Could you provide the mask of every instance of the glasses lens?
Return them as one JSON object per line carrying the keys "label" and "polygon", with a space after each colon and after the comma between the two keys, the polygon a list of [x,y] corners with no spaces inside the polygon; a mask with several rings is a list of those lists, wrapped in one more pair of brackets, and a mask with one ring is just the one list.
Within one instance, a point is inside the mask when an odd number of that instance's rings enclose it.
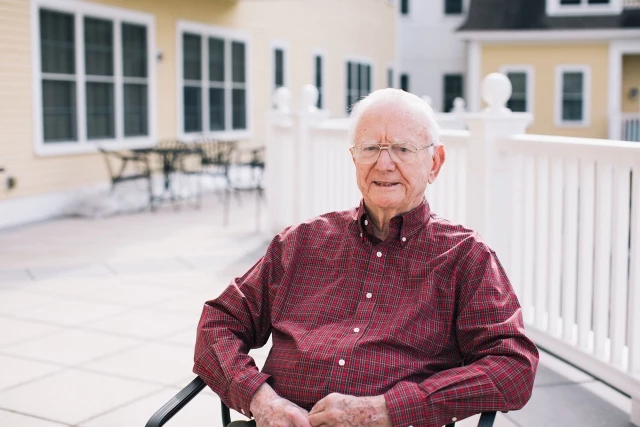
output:
{"label": "glasses lens", "polygon": [[392,144],[390,148],[394,156],[397,161],[405,163],[409,163],[415,160],[418,149],[414,145],[406,143],[399,143],[397,144]]}
{"label": "glasses lens", "polygon": [[357,160],[361,163],[370,163],[375,162],[380,152],[380,147],[376,144],[364,144],[356,149],[357,156]]}

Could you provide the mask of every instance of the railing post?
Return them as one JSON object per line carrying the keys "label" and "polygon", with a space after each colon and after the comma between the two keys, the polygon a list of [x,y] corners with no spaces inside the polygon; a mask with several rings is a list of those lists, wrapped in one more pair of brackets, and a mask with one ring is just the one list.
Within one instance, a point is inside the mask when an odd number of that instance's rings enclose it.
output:
{"label": "railing post", "polygon": [[470,132],[470,144],[467,160],[468,165],[467,176],[467,224],[481,235],[498,254],[503,263],[508,266],[509,245],[507,225],[510,221],[510,213],[511,206],[509,180],[510,166],[500,152],[498,142],[501,138],[524,133],[532,118],[531,114],[521,113],[513,113],[505,106],[512,93],[511,83],[504,74],[492,73],[485,77],[482,86],[482,97],[488,106],[483,112],[463,115]]}
{"label": "railing post", "polygon": [[291,93],[288,88],[279,87],[274,95],[274,108],[268,112],[267,119],[265,185],[265,192],[267,203],[269,225],[265,233],[271,234],[276,233],[293,222],[293,176],[291,172],[294,161],[293,151],[294,147],[294,132],[291,108]]}
{"label": "railing post", "polygon": [[295,176],[294,181],[295,191],[294,222],[298,223],[311,217],[315,214],[314,205],[314,190],[316,173],[315,168],[316,164],[314,155],[313,136],[313,129],[323,120],[328,117],[329,111],[319,110],[316,106],[319,92],[315,86],[308,84],[302,87],[301,100],[301,107],[294,120],[295,136],[296,134],[295,147],[296,159],[294,164]]}

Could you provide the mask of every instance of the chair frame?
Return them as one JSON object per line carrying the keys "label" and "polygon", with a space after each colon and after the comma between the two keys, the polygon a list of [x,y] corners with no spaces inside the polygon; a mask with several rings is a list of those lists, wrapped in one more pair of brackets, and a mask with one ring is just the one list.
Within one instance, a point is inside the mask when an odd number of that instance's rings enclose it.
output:
{"label": "chair frame", "polygon": [[[154,201],[152,179],[152,173],[147,154],[131,152],[126,154],[118,151],[110,151],[100,147],[98,149],[103,155],[109,175],[111,183],[110,193],[113,193],[117,184],[122,182],[133,181],[143,179],[147,180],[149,197],[149,206],[152,211],[154,210]],[[124,175],[128,164],[142,165],[143,170],[135,174]],[[110,158],[114,158],[120,160],[120,168],[116,171],[111,163]]]}
{"label": "chair frame", "polygon": [[[205,383],[200,377],[196,377],[191,383],[184,388],[175,396],[164,405],[150,418],[144,427],[161,427],[175,415],[197,395],[201,391],[206,387]],[[496,416],[496,412],[486,412],[481,414],[478,427],[492,427]],[[226,427],[231,421],[229,408],[221,401],[222,417],[222,426]],[[455,427],[455,423],[449,423],[445,427]]]}

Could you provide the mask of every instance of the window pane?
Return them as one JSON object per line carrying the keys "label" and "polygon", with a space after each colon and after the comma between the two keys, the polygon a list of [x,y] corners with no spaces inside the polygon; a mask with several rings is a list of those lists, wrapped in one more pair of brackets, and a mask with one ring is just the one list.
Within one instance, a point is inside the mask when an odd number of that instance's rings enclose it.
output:
{"label": "window pane", "polygon": [[114,92],[112,83],[101,83],[87,82],[86,87],[87,139],[107,138],[111,138],[115,137],[114,120]]}
{"label": "window pane", "polygon": [[507,108],[508,108],[515,112],[526,112],[527,84],[527,77],[526,73],[518,72],[511,72],[506,74],[512,84],[512,95],[510,99],[507,103]]}
{"label": "window pane", "polygon": [[453,107],[453,101],[458,97],[462,97],[462,91],[463,87],[462,80],[462,75],[456,74],[449,75],[444,75],[444,100],[443,111],[450,112]]}
{"label": "window pane", "polygon": [[582,108],[582,100],[572,100],[564,99],[562,107],[562,119],[565,121],[583,121]]}
{"label": "window pane", "polygon": [[121,27],[122,31],[122,45],[123,75],[126,77],[139,77],[143,78],[147,77],[147,31],[145,26],[123,23]]}
{"label": "window pane", "polygon": [[224,89],[218,88],[211,88],[209,91],[209,112],[210,130],[225,130],[225,96]]}
{"label": "window pane", "polygon": [[113,76],[113,67],[113,26],[111,21],[92,18],[84,18],[84,37],[85,59],[85,75]]}
{"label": "window pane", "polygon": [[74,19],[73,15],[40,9],[40,33],[42,72],[47,73],[75,74],[75,50]]}
{"label": "window pane", "polygon": [[189,34],[184,33],[183,36],[183,76],[185,80],[201,80],[202,75],[201,73],[202,69],[201,48],[201,37],[197,35]]}
{"label": "window pane", "polygon": [[184,103],[183,107],[184,115],[184,132],[198,132],[202,131],[202,91],[200,87],[184,87],[183,95]]}
{"label": "window pane", "polygon": [[588,4],[609,4],[610,2],[610,0],[588,0]]}
{"label": "window pane", "polygon": [[403,15],[408,15],[409,13],[409,0],[401,0],[400,10]]}
{"label": "window pane", "polygon": [[224,61],[225,49],[224,40],[216,38],[208,38],[209,60],[209,80],[212,82],[224,82],[224,70],[225,66]]}
{"label": "window pane", "polygon": [[401,74],[400,77],[400,86],[401,90],[408,92],[409,92],[409,76],[406,74]]}
{"label": "window pane", "polygon": [[245,83],[245,67],[246,69],[245,60],[245,44],[240,42],[232,42],[231,46],[232,52],[232,81],[236,83]]}
{"label": "window pane", "polygon": [[583,90],[583,74],[579,72],[569,72],[563,74],[563,94],[581,94]]}
{"label": "window pane", "polygon": [[393,88],[394,86],[394,82],[393,69],[389,68],[388,71],[388,86],[389,88]]}
{"label": "window pane", "polygon": [[315,76],[314,83],[318,91],[318,99],[316,105],[317,108],[321,109],[323,105],[322,92],[323,81],[322,70],[322,56],[315,56],[315,62],[314,60],[315,70],[314,74]]}
{"label": "window pane", "polygon": [[232,89],[232,129],[246,129],[246,93],[245,89]]}
{"label": "window pane", "polygon": [[43,119],[44,141],[46,143],[65,141],[77,141],[76,112],[76,82],[43,80],[42,84],[43,106]]}
{"label": "window pane", "polygon": [[370,84],[371,71],[371,67],[367,65],[362,64],[359,65],[360,71],[360,87],[359,98],[363,98],[369,94],[371,85]]}
{"label": "window pane", "polygon": [[284,85],[284,53],[282,49],[275,49],[274,54],[274,65],[275,69],[274,70],[275,74],[274,78],[275,86],[276,88],[280,87]]}
{"label": "window pane", "polygon": [[351,69],[352,71],[351,62],[347,62],[346,65],[347,76],[346,81],[346,111],[349,112],[351,108],[351,106],[353,102],[351,96],[352,86],[351,81],[352,83],[352,76]]}
{"label": "window pane", "polygon": [[560,3],[562,5],[573,5],[580,4],[582,0],[561,0]]}
{"label": "window pane", "polygon": [[445,0],[445,14],[461,14],[463,6],[462,1],[464,0]]}
{"label": "window pane", "polygon": [[124,136],[144,136],[148,135],[148,123],[147,84],[124,84]]}

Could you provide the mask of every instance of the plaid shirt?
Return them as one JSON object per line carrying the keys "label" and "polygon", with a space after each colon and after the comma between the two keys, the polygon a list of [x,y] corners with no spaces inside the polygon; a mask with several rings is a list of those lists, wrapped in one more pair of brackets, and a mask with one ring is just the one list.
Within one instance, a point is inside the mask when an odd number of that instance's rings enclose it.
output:
{"label": "plaid shirt", "polygon": [[[273,239],[264,256],[245,275],[234,280],[218,298],[205,303],[198,329],[194,371],[232,408],[248,415],[251,398],[261,384],[267,381],[279,395],[307,409],[331,392],[360,396],[384,395],[394,426],[438,426],[485,411],[520,409],[530,398],[538,360],[537,348],[525,335],[519,302],[495,254],[474,232],[435,216],[426,202],[415,209],[391,220],[389,237],[383,242],[374,237],[362,201],[358,209],[326,214],[284,230]],[[246,352],[265,345],[271,333],[273,346],[261,373]]]}

